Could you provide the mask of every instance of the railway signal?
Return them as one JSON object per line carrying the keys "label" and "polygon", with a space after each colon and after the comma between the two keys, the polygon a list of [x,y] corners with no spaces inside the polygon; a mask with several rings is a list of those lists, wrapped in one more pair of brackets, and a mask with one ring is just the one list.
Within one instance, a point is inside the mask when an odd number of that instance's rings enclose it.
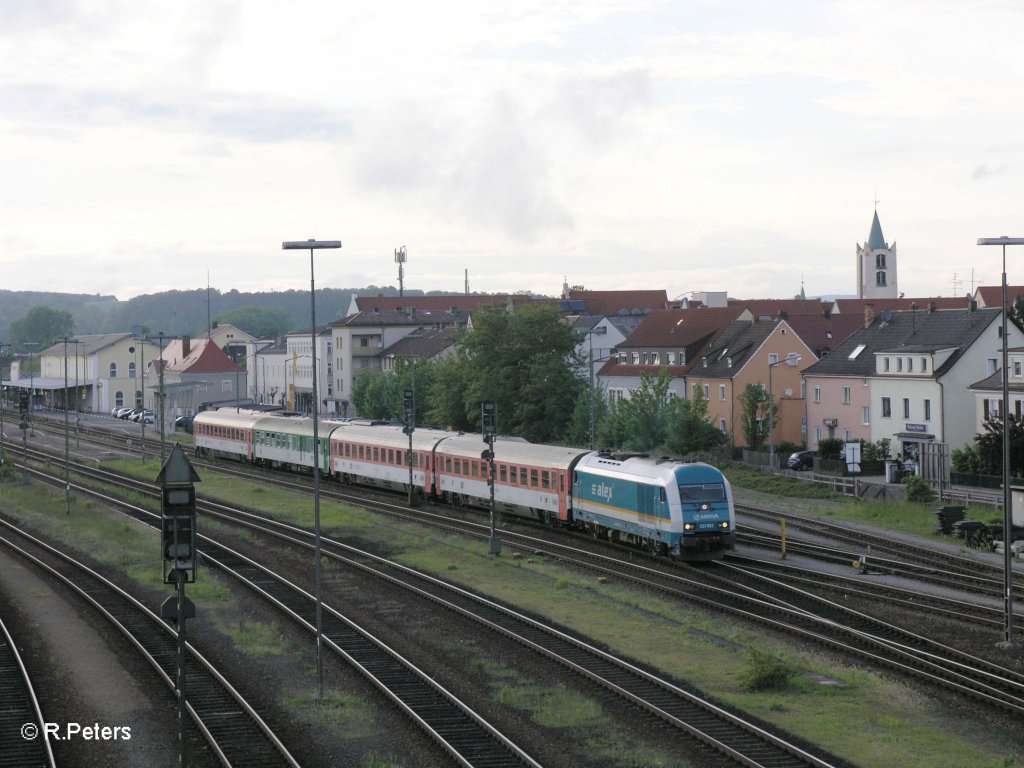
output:
{"label": "railway signal", "polygon": [[179,766],[188,765],[187,746],[187,720],[185,685],[186,646],[185,641],[185,619],[195,618],[195,607],[185,596],[185,583],[195,581],[196,569],[196,501],[194,483],[201,480],[177,442],[162,467],[155,481],[161,488],[161,548],[165,583],[175,583],[177,588],[176,598],[168,598],[161,606],[160,615],[177,623],[178,668],[177,675],[179,731]]}
{"label": "railway signal", "polygon": [[482,459],[488,462],[488,481],[490,496],[490,529],[489,548],[490,554],[500,555],[501,549],[501,540],[497,535],[495,529],[495,480],[494,447],[497,420],[496,403],[484,400],[481,404],[481,429],[484,441],[488,447],[481,455]]}

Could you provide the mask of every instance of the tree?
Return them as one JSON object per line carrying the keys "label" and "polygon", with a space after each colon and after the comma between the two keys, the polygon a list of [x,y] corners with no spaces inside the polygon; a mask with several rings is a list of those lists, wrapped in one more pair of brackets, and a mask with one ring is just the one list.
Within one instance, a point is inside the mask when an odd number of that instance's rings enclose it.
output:
{"label": "tree", "polygon": [[[983,474],[1001,475],[1003,463],[1003,421],[999,418],[988,418],[983,425],[984,431],[974,436],[977,447],[979,464]],[[1020,477],[1024,468],[1024,422],[1012,413],[1008,416],[1010,452],[1010,464],[1011,476]]]}
{"label": "tree", "polygon": [[38,306],[29,310],[25,317],[11,322],[10,327],[12,341],[16,343],[38,343],[41,349],[51,345],[57,340],[64,337],[73,335],[74,323],[71,314],[66,311],[56,310],[43,306]]}
{"label": "tree", "polygon": [[727,442],[727,436],[711,422],[708,413],[708,403],[701,388],[697,388],[692,399],[675,398],[670,401],[667,417],[666,441],[665,446],[670,454],[674,456],[684,457],[719,447]]}
{"label": "tree", "polygon": [[978,447],[975,445],[966,445],[959,449],[953,449],[951,453],[951,467],[953,472],[964,474],[983,474]]}
{"label": "tree", "polygon": [[576,332],[562,321],[561,314],[554,305],[526,304],[509,311],[503,308],[487,308],[474,313],[472,329],[461,335],[456,343],[458,353],[439,371],[438,381],[432,389],[437,416],[444,416],[449,425],[479,430],[480,401],[492,401],[497,405],[500,432],[538,442],[561,442],[566,438],[578,395],[587,385],[574,373],[581,365],[575,350],[578,339]]}
{"label": "tree", "polygon": [[221,312],[214,318],[214,322],[220,324],[230,324],[250,334],[258,339],[274,339],[278,338],[289,330],[291,319],[288,313],[280,309],[256,307],[244,307]]}
{"label": "tree", "polygon": [[769,395],[763,386],[759,384],[747,384],[743,391],[738,398],[740,406],[740,425],[746,446],[752,451],[762,451],[767,440],[769,417],[773,422],[777,416],[777,406],[769,402]]}
{"label": "tree", "polygon": [[1020,328],[1024,329],[1024,296],[1018,295],[1011,301],[1007,317],[1008,321],[1012,321]]}

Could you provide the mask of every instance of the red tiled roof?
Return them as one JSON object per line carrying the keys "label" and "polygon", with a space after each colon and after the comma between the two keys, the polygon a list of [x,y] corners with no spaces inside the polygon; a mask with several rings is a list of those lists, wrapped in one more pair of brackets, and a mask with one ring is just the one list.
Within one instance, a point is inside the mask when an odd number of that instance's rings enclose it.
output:
{"label": "red tiled roof", "polygon": [[531,300],[527,295],[507,294],[484,295],[480,294],[452,294],[447,295],[413,296],[360,296],[355,299],[357,307],[364,312],[391,312],[398,311],[407,312],[412,309],[426,311],[449,311],[454,308],[464,312],[473,311],[483,306],[506,305],[510,300],[515,304],[522,304]]}
{"label": "red tiled roof", "polygon": [[621,311],[629,311],[637,309],[645,310],[664,310],[669,306],[668,301],[667,290],[614,290],[604,291],[570,290],[566,299],[585,302],[589,314],[609,316],[616,315]]}
{"label": "red tiled roof", "polygon": [[864,327],[864,317],[854,314],[844,314],[836,313],[828,317],[821,315],[789,315],[787,322],[800,339],[816,354],[834,349],[856,331]]}
{"label": "red tiled roof", "polygon": [[183,340],[170,340],[160,359],[166,367],[164,372],[174,372],[184,374],[228,373],[232,373],[241,370],[216,344],[207,339],[190,339],[188,355],[184,354]]}
{"label": "red tiled roof", "polygon": [[703,307],[694,309],[683,309],[661,310],[652,312],[620,346],[631,348],[643,347],[676,348],[686,347],[707,338],[729,325],[747,311],[742,307],[711,308]]}
{"label": "red tiled roof", "polygon": [[831,305],[823,303],[820,299],[757,299],[751,300],[729,299],[728,303],[730,307],[735,306],[744,307],[750,310],[755,319],[762,317],[778,318],[780,312],[786,312],[788,316],[814,314],[822,314]]}
{"label": "red tiled roof", "polygon": [[876,313],[887,310],[892,311],[911,311],[915,303],[918,310],[927,311],[933,302],[937,309],[963,309],[968,308],[967,298],[958,297],[906,298],[893,299],[835,299],[835,305],[841,314],[858,314],[863,320],[865,305],[873,305]]}
{"label": "red tiled roof", "polygon": [[[975,298],[979,303],[979,307],[999,307],[1002,302],[1001,296],[1002,286],[980,286],[976,289]],[[1007,286],[1007,294],[1009,303],[1012,304],[1016,297],[1020,296],[1024,296],[1024,286]]]}

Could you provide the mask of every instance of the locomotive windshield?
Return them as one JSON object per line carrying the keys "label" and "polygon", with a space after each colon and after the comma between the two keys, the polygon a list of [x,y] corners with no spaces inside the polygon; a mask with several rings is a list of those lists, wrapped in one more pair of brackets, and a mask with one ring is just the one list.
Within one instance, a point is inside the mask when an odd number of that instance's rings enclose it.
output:
{"label": "locomotive windshield", "polygon": [[705,484],[699,484],[679,485],[679,490],[681,502],[686,503],[693,503],[723,501],[725,498],[725,491],[724,484],[720,483],[709,483]]}

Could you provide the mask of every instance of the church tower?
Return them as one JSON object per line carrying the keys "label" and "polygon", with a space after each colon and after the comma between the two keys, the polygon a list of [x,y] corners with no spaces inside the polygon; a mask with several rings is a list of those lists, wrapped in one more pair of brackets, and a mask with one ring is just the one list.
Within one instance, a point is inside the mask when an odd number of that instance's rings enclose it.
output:
{"label": "church tower", "polygon": [[897,271],[897,257],[895,241],[890,245],[885,243],[876,208],[867,241],[863,246],[857,245],[858,298],[870,299],[877,298],[898,298]]}

